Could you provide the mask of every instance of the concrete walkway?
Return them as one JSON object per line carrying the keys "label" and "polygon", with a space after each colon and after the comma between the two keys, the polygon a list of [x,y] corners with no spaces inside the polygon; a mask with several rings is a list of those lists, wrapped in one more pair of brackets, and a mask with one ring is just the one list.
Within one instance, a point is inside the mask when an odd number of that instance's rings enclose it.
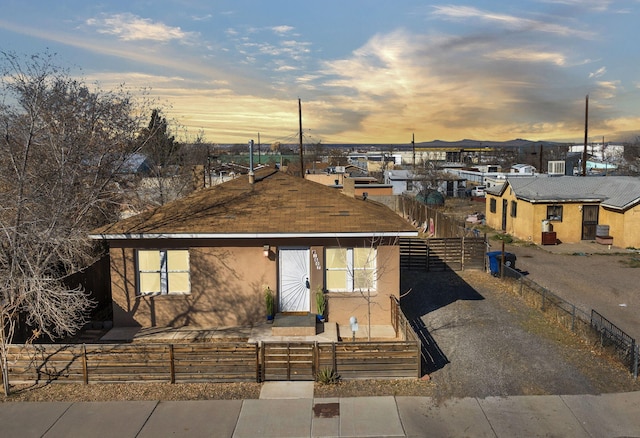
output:
{"label": "concrete walkway", "polygon": [[94,436],[123,438],[134,437],[348,437],[548,437],[640,437],[640,392],[601,395],[529,396],[450,399],[440,403],[428,397],[395,397],[313,398],[313,382],[270,382],[264,384],[259,400],[88,402],[71,403],[61,402],[29,402],[0,404],[0,437],[83,437]]}

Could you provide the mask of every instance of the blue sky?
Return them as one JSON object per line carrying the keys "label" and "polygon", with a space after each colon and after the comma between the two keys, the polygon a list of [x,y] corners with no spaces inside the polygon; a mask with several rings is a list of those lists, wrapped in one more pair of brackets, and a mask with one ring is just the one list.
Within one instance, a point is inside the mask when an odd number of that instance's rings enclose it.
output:
{"label": "blue sky", "polygon": [[177,120],[193,136],[202,130],[208,143],[244,143],[260,134],[262,142],[295,142],[298,128],[298,98],[302,100],[304,138],[311,143],[409,143],[414,132],[416,141],[475,139],[494,140],[523,139],[583,142],[585,96],[589,95],[589,140],[632,140],[640,131],[640,52],[636,32],[640,17],[640,0],[549,0],[505,2],[495,0],[439,2],[414,0],[232,1],[92,1],[4,0],[0,20],[0,50],[27,54],[42,53],[47,49],[58,54],[58,60],[90,83],[96,81],[106,90],[123,83],[134,90],[150,87],[151,95],[168,107],[168,116]]}

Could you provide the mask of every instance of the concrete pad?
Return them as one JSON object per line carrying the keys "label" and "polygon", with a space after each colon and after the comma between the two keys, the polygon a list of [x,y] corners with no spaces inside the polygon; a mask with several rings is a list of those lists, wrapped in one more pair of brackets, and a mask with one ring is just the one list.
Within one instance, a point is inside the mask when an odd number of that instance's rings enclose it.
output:
{"label": "concrete pad", "polygon": [[480,406],[475,398],[451,399],[437,404],[432,398],[424,397],[395,397],[399,413],[406,435],[416,437],[423,436],[446,437],[496,437]]}
{"label": "concrete pad", "polygon": [[128,401],[126,402],[90,402],[74,403],[69,408],[43,437],[50,438],[71,438],[75,437],[82,438],[98,435],[102,437],[112,437],[117,438],[134,437],[138,434],[156,406],[157,401]]}
{"label": "concrete pad", "polygon": [[312,399],[279,400],[275,399],[272,400],[244,400],[233,438],[248,438],[309,437],[311,432]]}
{"label": "concrete pad", "polygon": [[[386,339],[393,340],[397,338],[393,326],[389,325],[371,325],[371,339]],[[368,335],[369,331],[366,322],[359,322],[359,330],[355,333],[356,337],[356,341],[367,341],[369,336]],[[349,324],[339,324],[338,327],[339,336],[344,340],[351,340],[353,336],[353,333]]]}
{"label": "concrete pad", "polygon": [[313,402],[313,412],[311,436],[316,437],[335,437],[340,436],[340,402],[339,398],[316,398]]}
{"label": "concrete pad", "polygon": [[374,397],[340,398],[340,436],[359,437],[378,437],[382,436],[391,437],[404,437],[405,435],[399,416],[395,398],[389,395],[388,397]]}
{"label": "concrete pad", "polygon": [[141,329],[140,327],[114,327],[107,332],[100,340],[106,342],[131,342],[135,337]]}
{"label": "concrete pad", "polygon": [[571,410],[578,420],[590,435],[596,437],[623,437],[640,436],[640,392],[593,395],[577,395],[561,396],[565,403]]}
{"label": "concrete pad", "polygon": [[504,398],[492,397],[477,400],[480,405],[493,429],[498,437],[514,437],[518,436],[535,437],[591,437],[589,435],[564,402],[559,396],[517,396]]}
{"label": "concrete pad", "polygon": [[25,438],[36,437],[42,437],[45,433],[64,413],[73,403],[61,402],[10,402],[1,404],[0,413],[0,435],[10,437],[21,437]]}
{"label": "concrete pad", "polygon": [[175,436],[227,438],[232,436],[236,426],[243,400],[204,400],[202,401],[167,401],[159,403],[136,438]]}
{"label": "concrete pad", "polygon": [[259,399],[312,399],[314,394],[314,381],[276,381],[274,382],[264,382],[261,389],[260,395]]}

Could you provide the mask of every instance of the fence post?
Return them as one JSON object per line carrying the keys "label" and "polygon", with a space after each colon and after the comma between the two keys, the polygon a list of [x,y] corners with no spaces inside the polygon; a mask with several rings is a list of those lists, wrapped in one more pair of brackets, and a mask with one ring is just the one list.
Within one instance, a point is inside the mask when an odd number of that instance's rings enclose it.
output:
{"label": "fence post", "polygon": [[88,384],[88,372],[87,359],[86,348],[86,344],[82,345],[83,360],[83,364],[82,362],[83,368],[83,380],[85,385]]}
{"label": "fence post", "polygon": [[174,352],[174,348],[173,344],[169,344],[169,350],[170,370],[170,382],[171,384],[175,384],[175,373]]}
{"label": "fence post", "polygon": [[266,371],[265,354],[266,346],[264,342],[260,343],[259,355],[261,358],[261,367],[259,364],[258,369],[258,377],[257,379],[258,383],[259,383],[266,380]]}
{"label": "fence post", "polygon": [[334,342],[331,343],[332,347],[332,361],[333,369],[337,374],[338,372],[337,366],[336,349],[336,343]]}
{"label": "fence post", "polygon": [[635,339],[632,343],[633,347],[633,353],[634,357],[633,364],[633,372],[634,378],[638,379],[638,368],[639,362],[640,350],[639,346],[635,343]]}
{"label": "fence post", "polygon": [[523,294],[524,282],[524,278],[522,275],[520,278],[519,276],[520,288],[520,296],[524,295]]}

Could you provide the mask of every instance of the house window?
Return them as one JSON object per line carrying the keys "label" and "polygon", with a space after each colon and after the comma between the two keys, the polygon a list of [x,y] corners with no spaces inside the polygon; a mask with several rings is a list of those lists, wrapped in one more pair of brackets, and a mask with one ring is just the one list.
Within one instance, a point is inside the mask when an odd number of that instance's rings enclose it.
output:
{"label": "house window", "polygon": [[186,294],[190,293],[190,283],[189,254],[188,250],[137,250],[138,295],[145,295],[174,294]]}
{"label": "house window", "polygon": [[375,276],[376,266],[376,248],[363,247],[361,248],[326,248],[325,252],[326,280],[326,287],[329,292],[344,292],[375,291],[376,287],[376,280]]}
{"label": "house window", "polygon": [[555,205],[550,205],[548,206],[547,207],[547,220],[556,221],[562,221],[563,208],[560,204],[559,206]]}
{"label": "house window", "polygon": [[517,215],[517,202],[515,201],[511,201],[511,209],[510,213],[511,217],[516,217]]}
{"label": "house window", "polygon": [[497,209],[497,202],[495,198],[491,198],[490,201],[490,212],[492,213],[496,213]]}

